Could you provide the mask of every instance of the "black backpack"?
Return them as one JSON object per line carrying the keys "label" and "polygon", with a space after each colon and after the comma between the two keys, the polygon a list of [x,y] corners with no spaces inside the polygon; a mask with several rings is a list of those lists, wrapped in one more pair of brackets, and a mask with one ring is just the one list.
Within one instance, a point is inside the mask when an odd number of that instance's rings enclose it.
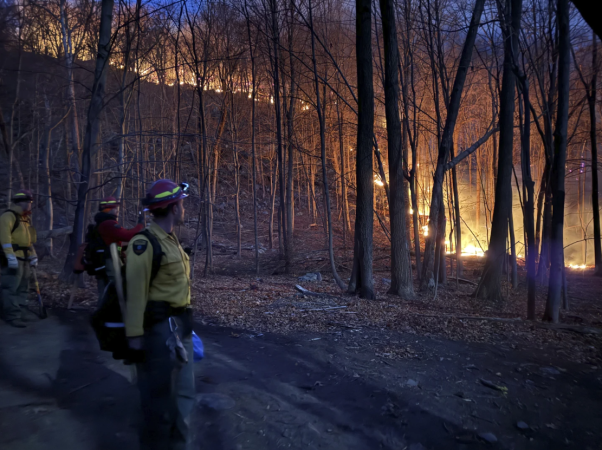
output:
{"label": "black backpack", "polygon": [[98,224],[89,224],[85,238],[86,246],[83,254],[82,263],[85,271],[91,276],[102,276],[105,272],[106,257],[109,257],[108,253],[108,249],[98,230]]}
{"label": "black backpack", "polygon": [[[125,327],[116,290],[113,279],[106,287],[100,304],[97,310],[92,314],[91,323],[99,343],[101,350],[108,351],[113,353],[113,358],[117,360],[127,358],[128,350],[127,338],[125,332]],[[145,229],[134,236],[131,241],[138,235],[143,235],[148,239],[152,247],[153,252],[151,273],[149,285],[151,286],[160,268],[163,254],[159,241],[149,230]],[[123,291],[126,292],[125,279],[125,265],[122,268],[122,277],[124,285]]]}

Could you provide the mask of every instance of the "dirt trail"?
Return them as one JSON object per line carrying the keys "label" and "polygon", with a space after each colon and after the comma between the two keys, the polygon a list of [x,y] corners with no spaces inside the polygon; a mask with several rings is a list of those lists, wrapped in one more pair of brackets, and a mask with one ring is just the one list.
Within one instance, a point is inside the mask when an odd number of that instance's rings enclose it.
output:
{"label": "dirt trail", "polygon": [[[602,370],[594,366],[564,364],[542,350],[521,350],[432,339],[409,334],[395,334],[397,345],[407,349],[407,358],[400,360],[389,359],[387,353],[375,354],[383,338],[382,332],[347,329],[331,334],[261,335],[221,327],[197,326],[196,331],[204,340],[207,358],[195,366],[199,405],[195,419],[196,440],[194,449],[381,449],[459,449],[492,448],[509,449],[602,449]],[[0,447],[4,450],[41,450],[136,449],[137,391],[129,382],[130,370],[99,351],[87,323],[87,313],[54,309],[46,321],[33,320],[25,331],[0,324]],[[500,386],[500,391],[482,383]]]}

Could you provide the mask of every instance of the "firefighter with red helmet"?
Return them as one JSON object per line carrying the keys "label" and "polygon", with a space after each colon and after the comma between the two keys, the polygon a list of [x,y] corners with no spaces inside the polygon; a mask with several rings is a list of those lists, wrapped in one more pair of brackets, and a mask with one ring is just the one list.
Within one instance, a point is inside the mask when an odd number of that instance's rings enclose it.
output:
{"label": "firefighter with red helmet", "polygon": [[113,276],[113,267],[108,250],[109,247],[113,242],[120,246],[122,242],[128,242],[138,233],[144,228],[144,217],[141,213],[138,218],[138,223],[134,228],[130,229],[123,228],[118,222],[119,210],[121,203],[112,195],[101,200],[99,204],[99,212],[94,216],[95,226],[93,233],[98,235],[102,243],[104,243],[104,253],[105,259],[100,267],[104,267],[104,269],[97,272],[96,276],[98,285],[99,303],[101,303],[105,288]]}
{"label": "firefighter with red helmet", "polygon": [[[188,186],[164,179],[156,181],[149,189],[143,203],[152,216],[152,221],[148,231],[152,236],[138,235],[130,242],[126,251],[127,308],[124,322],[129,346],[129,360],[137,364],[138,380],[143,416],[143,421],[140,431],[140,449],[190,449],[190,421],[195,399],[192,335],[192,311],[190,303],[190,268],[189,259],[174,233],[175,227],[184,221],[184,200]],[[151,282],[154,248],[158,243],[162,252],[161,263]]]}
{"label": "firefighter with red helmet", "polygon": [[3,318],[12,326],[22,328],[26,326],[22,320],[21,306],[26,304],[29,286],[30,267],[37,267],[38,259],[33,245],[35,241],[35,230],[31,225],[30,220],[33,198],[32,192],[24,189],[16,192],[9,207],[0,217],[0,242],[2,246],[1,282],[2,294],[2,310]]}

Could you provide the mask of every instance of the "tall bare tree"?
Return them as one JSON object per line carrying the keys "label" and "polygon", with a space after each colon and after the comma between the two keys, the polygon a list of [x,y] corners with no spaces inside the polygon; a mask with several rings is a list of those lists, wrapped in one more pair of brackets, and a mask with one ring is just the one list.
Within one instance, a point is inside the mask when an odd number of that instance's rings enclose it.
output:
{"label": "tall bare tree", "polygon": [[73,231],[70,237],[70,243],[67,257],[61,275],[61,279],[70,279],[72,275],[75,256],[82,239],[82,235],[84,227],[86,200],[90,183],[91,165],[91,156],[93,148],[97,143],[100,125],[100,117],[104,104],[104,97],[112,38],[111,27],[112,23],[114,0],[102,0],[98,47],[91,98],[87,116],[85,137],[82,152],[82,167],[80,181],[77,192],[77,203],[75,213]]}
{"label": "tall bare tree", "polygon": [[374,120],[374,98],[372,48],[372,21],[371,0],[356,0],[356,46],[358,117],[356,155],[356,174],[357,194],[353,265],[348,290],[352,293],[359,293],[361,298],[374,299],[373,275],[373,198],[374,194],[372,153]]}
{"label": "tall bare tree", "polygon": [[391,285],[389,293],[408,299],[413,298],[414,293],[406,224],[408,211],[406,199],[407,186],[405,180],[403,163],[402,144],[402,132],[399,107],[399,59],[395,7],[393,0],[380,0],[383,34],[385,69],[384,87],[385,91],[385,106],[387,127],[390,188],[389,209],[391,237]]}
{"label": "tall bare tree", "polygon": [[512,175],[512,159],[514,134],[515,90],[516,89],[515,56],[517,54],[522,10],[522,0],[507,0],[504,4],[500,4],[500,15],[504,37],[504,61],[502,87],[500,95],[500,133],[498,157],[498,166],[495,190],[495,199],[490,239],[486,262],[481,279],[474,294],[477,298],[496,300],[501,299],[501,277],[506,253],[506,245],[508,233],[508,223],[512,205],[511,179]]}
{"label": "tall bare tree", "polygon": [[462,94],[468,70],[470,66],[476,37],[484,7],[484,0],[476,0],[457,71],[449,102],[446,120],[438,151],[437,164],[434,176],[429,215],[428,234],[425,244],[421,281],[421,288],[425,289],[434,284],[434,253],[436,240],[443,241],[445,230],[438,230],[438,224],[440,211],[443,207],[443,188],[445,165],[450,154],[450,150],[453,144],[453,137],[461,102]]}
{"label": "tall bare tree", "polygon": [[565,195],[565,170],[568,139],[568,128],[570,81],[570,31],[569,0],[558,0],[557,11],[557,25],[559,32],[559,42],[558,107],[554,137],[554,159],[551,179],[552,197],[552,221],[550,247],[551,261],[548,294],[544,319],[558,323],[562,296],[564,265],[564,217]]}

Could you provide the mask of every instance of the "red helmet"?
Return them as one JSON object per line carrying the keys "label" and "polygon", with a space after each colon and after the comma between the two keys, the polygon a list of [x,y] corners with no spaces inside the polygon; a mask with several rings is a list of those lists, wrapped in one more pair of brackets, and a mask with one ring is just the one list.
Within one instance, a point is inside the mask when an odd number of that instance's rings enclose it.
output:
{"label": "red helmet", "polygon": [[162,179],[155,182],[149,189],[145,198],[142,202],[146,211],[166,208],[169,205],[178,201],[179,199],[187,197],[188,184],[186,183],[177,184],[168,179]]}
{"label": "red helmet", "polygon": [[14,202],[20,202],[25,201],[29,202],[33,201],[33,194],[30,190],[24,189],[20,189],[22,190],[19,190],[13,195],[12,200]]}
{"label": "red helmet", "polygon": [[112,195],[101,200],[99,204],[99,211],[102,211],[106,209],[113,209],[118,207],[122,204],[114,197]]}

